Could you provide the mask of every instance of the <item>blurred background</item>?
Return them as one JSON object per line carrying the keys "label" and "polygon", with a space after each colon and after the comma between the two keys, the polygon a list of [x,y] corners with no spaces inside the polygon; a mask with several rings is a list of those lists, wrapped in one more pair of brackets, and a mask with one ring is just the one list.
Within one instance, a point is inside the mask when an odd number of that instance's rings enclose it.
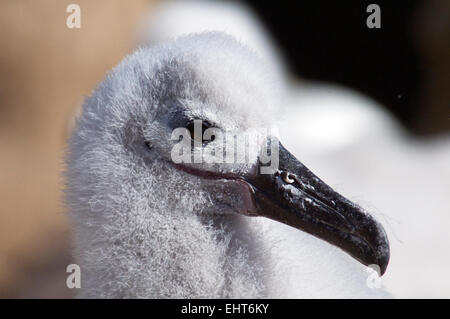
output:
{"label": "blurred background", "polygon": [[[63,187],[64,154],[67,139],[82,101],[120,60],[142,42],[151,42],[164,32],[164,23],[155,26],[156,16],[167,1],[76,0],[1,0],[0,6],[0,298],[70,298],[73,294],[66,286],[66,266],[72,263],[69,228],[64,208]],[[370,104],[376,111],[373,116],[395,128],[379,147],[379,151],[391,156],[383,157],[388,174],[384,181],[404,179],[407,187],[426,188],[436,199],[433,206],[410,204],[420,209],[395,216],[394,208],[403,207],[398,203],[416,196],[401,184],[388,183],[380,193],[376,178],[367,178],[346,188],[350,190],[365,187],[374,194],[371,205],[397,222],[416,220],[415,224],[404,228],[427,227],[426,232],[443,234],[424,244],[424,250],[435,244],[434,240],[440,244],[435,255],[424,257],[432,260],[424,271],[429,274],[439,268],[444,275],[449,269],[449,237],[445,231],[450,213],[449,199],[450,153],[448,138],[450,131],[450,0],[383,1],[321,1],[295,1],[278,4],[271,2],[249,1],[236,3],[237,7],[252,13],[252,18],[262,23],[263,31],[286,71],[288,80],[308,88],[309,83],[326,83],[343,89],[353,102]],[[374,167],[368,164],[356,173],[348,161],[349,153],[366,161],[373,151],[352,143],[332,152],[317,152],[309,157],[337,185],[347,178],[362,176]],[[400,281],[394,269],[390,286],[402,297],[450,297],[450,277],[422,278],[418,285],[408,283],[409,273]],[[370,29],[366,27],[367,5],[372,2],[381,7],[381,29]],[[67,6],[76,2],[81,8],[81,29],[70,29],[66,26]],[[364,132],[361,137],[384,134],[386,126],[382,125]],[[313,90],[307,88],[299,97],[304,99],[291,107],[301,108]],[[411,247],[403,250],[399,244],[398,253],[409,250],[409,255],[404,255],[405,260],[414,255],[420,259],[420,254]],[[417,170],[426,170],[430,165],[434,170],[432,174],[416,174]],[[346,174],[339,176],[326,171],[337,168]],[[179,19],[178,29],[189,29],[185,21]],[[346,163],[339,166],[331,166],[329,160],[331,153],[335,163]],[[398,177],[392,175],[400,165],[404,169]],[[414,199],[420,203],[428,201],[426,195]],[[395,200],[395,191],[402,192],[402,199]],[[420,221],[429,215],[430,224]],[[403,243],[409,235],[403,235],[399,242]],[[336,109],[346,113],[347,107]],[[405,177],[409,171],[415,178]],[[386,146],[395,139],[395,146]],[[183,15],[183,10],[179,9],[176,14]],[[407,266],[399,262],[398,268]]]}

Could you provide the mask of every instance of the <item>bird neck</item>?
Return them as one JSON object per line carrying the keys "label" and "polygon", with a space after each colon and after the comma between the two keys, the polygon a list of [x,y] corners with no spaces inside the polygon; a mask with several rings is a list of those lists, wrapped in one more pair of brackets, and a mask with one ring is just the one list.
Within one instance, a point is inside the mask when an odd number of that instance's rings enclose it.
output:
{"label": "bird neck", "polygon": [[166,210],[153,209],[144,211],[137,209],[89,225],[83,224],[83,232],[78,232],[77,246],[80,257],[83,280],[80,297],[127,298],[196,298],[263,297],[264,287],[258,259],[253,253],[256,249],[245,222],[241,216],[207,216],[184,211],[172,211],[169,215]]}

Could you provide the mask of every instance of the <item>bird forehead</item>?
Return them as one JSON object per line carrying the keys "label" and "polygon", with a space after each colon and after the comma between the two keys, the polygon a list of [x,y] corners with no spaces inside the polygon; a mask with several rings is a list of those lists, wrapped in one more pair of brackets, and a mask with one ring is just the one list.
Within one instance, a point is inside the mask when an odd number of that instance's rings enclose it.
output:
{"label": "bird forehead", "polygon": [[254,79],[249,75],[238,71],[232,72],[228,69],[220,67],[209,69],[199,64],[194,65],[189,62],[172,62],[170,66],[156,72],[160,75],[159,85],[156,89],[160,96],[159,100],[160,112],[164,113],[183,112],[192,118],[207,119],[226,128],[244,128],[265,123],[264,118],[268,114],[267,109],[271,107],[270,103],[271,99],[258,85],[258,78]]}
{"label": "bird forehead", "polygon": [[[267,127],[273,120],[274,110],[279,104],[279,93],[271,72],[266,70],[263,62],[252,52],[230,37],[220,36],[197,35],[174,40],[164,45],[140,49],[127,58],[103,84],[106,89],[96,94],[97,102],[93,101],[92,106],[109,104],[104,111],[113,117],[120,116],[124,118],[131,114],[135,118],[142,118],[142,123],[155,119],[160,114],[172,114],[180,111],[191,114],[193,118],[207,119],[225,128]],[[93,113],[99,113],[101,108],[96,107]]]}

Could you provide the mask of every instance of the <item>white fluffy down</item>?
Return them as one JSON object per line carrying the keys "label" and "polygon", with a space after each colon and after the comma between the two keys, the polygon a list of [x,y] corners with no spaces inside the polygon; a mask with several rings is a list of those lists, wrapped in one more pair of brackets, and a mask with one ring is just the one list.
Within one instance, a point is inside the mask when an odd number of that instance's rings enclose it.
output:
{"label": "white fluffy down", "polygon": [[[248,127],[270,127],[276,116],[274,111],[280,102],[273,72],[264,66],[254,53],[230,37],[219,33],[205,33],[180,38],[151,48],[140,49],[125,59],[104,81],[86,101],[71,140],[67,163],[67,202],[74,229],[75,250],[82,270],[82,286],[80,297],[144,298],[289,297],[386,297],[383,289],[369,289],[366,284],[367,275],[366,268],[341,251],[300,231],[266,219],[213,213],[211,194],[201,179],[176,170],[167,159],[171,147],[170,132],[161,119],[175,111],[175,104],[193,115],[211,118],[222,127],[243,130]],[[154,148],[150,152],[145,147],[145,140],[150,140]]]}

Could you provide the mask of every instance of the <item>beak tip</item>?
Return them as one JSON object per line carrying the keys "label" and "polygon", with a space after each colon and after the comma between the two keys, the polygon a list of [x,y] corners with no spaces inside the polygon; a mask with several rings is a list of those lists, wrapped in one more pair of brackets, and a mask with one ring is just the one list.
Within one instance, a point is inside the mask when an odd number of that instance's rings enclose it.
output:
{"label": "beak tip", "polygon": [[379,276],[383,276],[387,269],[390,259],[390,247],[389,242],[387,237],[385,233],[384,234],[385,236],[382,237],[382,241],[379,244],[377,248],[377,252],[375,256],[375,260],[376,260],[375,264],[378,266],[379,270]]}
{"label": "beak tip", "polygon": [[387,269],[389,263],[390,257],[390,255],[389,246],[387,246],[384,252],[380,258],[379,257],[378,265],[380,269],[380,276],[383,276]]}

